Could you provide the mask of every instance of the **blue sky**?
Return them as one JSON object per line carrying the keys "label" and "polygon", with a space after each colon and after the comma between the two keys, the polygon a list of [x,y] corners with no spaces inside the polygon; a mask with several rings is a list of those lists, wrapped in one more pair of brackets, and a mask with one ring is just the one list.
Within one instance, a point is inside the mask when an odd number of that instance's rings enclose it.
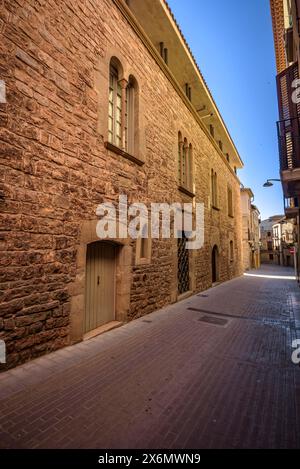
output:
{"label": "blue sky", "polygon": [[216,0],[212,1],[202,0],[167,0],[205,78],[245,165],[244,169],[238,173],[244,185],[251,188],[255,194],[255,202],[260,210],[263,219],[275,214],[283,213],[283,197],[280,183],[276,183],[272,188],[266,189],[262,187],[267,178],[279,178],[279,169],[276,124],[278,117],[275,76],[276,71],[269,0]]}

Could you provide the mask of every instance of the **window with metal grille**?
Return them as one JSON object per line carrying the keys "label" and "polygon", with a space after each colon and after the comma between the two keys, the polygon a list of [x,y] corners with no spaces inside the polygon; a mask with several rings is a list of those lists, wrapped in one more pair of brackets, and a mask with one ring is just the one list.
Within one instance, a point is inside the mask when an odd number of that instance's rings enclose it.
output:
{"label": "window with metal grille", "polygon": [[184,232],[182,232],[182,237],[178,239],[177,253],[178,259],[178,293],[181,294],[188,292],[190,289],[189,266],[189,252],[186,247],[187,240],[186,236]]}

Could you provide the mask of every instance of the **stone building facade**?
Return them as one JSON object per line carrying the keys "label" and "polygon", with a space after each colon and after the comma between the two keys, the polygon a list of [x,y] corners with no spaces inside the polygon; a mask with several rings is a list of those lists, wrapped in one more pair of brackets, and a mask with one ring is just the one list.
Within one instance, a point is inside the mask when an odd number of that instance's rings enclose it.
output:
{"label": "stone building facade", "polygon": [[[1,199],[1,275],[0,338],[6,342],[8,368],[77,341],[107,323],[122,323],[154,311],[187,295],[207,289],[214,282],[227,280],[242,273],[240,183],[237,174],[242,162],[214,101],[170,10],[164,0],[125,1],[121,0],[86,0],[82,2],[31,0],[22,3],[12,0],[1,7],[0,78],[6,82],[6,103],[0,103]],[[103,202],[118,203],[120,193],[127,195],[129,203],[204,203],[204,247],[197,250],[185,251],[184,241],[175,239],[134,240],[117,235],[108,241],[98,239],[96,207]]]}
{"label": "stone building facade", "polygon": [[254,195],[251,189],[242,187],[241,192],[242,227],[242,235],[243,257],[243,268],[245,272],[251,269],[258,269],[260,266],[260,213],[257,207],[252,202],[254,198]]}
{"label": "stone building facade", "polygon": [[294,236],[295,242],[293,247],[294,259],[292,260],[289,248],[282,248],[287,253],[282,255],[275,253],[276,260],[283,263],[295,263],[297,279],[300,283],[300,251],[299,247],[300,231],[300,149],[299,145],[300,129],[299,85],[300,67],[300,23],[299,19],[300,5],[300,0],[270,0],[277,71],[276,81],[277,85],[277,96],[279,115],[277,126],[280,173],[284,198],[284,210],[286,219],[290,220],[294,227]]}
{"label": "stone building facade", "polygon": [[295,265],[294,259],[295,249],[295,242],[294,244],[295,236],[295,229],[294,225],[293,220],[289,220],[285,217],[277,223],[273,225],[273,242],[277,260],[278,264],[289,267],[294,267]]}
{"label": "stone building facade", "polygon": [[282,265],[288,267],[294,267],[296,263],[295,260],[295,227],[294,222],[283,215],[274,215],[274,216],[262,221],[261,224],[261,262],[265,264],[271,264]]}
{"label": "stone building facade", "polygon": [[266,220],[263,220],[261,224],[261,262],[292,267],[296,266],[295,265],[295,228],[293,220],[288,219],[283,215],[276,215]]}
{"label": "stone building facade", "polygon": [[261,263],[269,263],[274,264],[272,263],[278,264],[274,247],[273,232],[273,226],[285,217],[282,215],[275,215],[261,222]]}

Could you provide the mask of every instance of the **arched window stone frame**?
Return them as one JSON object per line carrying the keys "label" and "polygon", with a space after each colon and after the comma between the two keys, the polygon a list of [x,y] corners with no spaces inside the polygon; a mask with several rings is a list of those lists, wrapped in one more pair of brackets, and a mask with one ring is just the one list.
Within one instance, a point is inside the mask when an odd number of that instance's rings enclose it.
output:
{"label": "arched window stone frame", "polygon": [[[142,90],[142,82],[138,72],[130,68],[127,61],[116,47],[109,45],[104,57],[99,58],[98,65],[96,72],[96,80],[95,84],[98,95],[98,120],[97,131],[102,138],[105,146],[108,150],[118,154],[140,165],[144,164],[146,157],[145,127],[144,112],[145,108],[141,94]],[[123,125],[122,134],[122,142],[120,148],[109,141],[109,122],[108,115],[110,67],[111,63],[118,68],[118,80],[123,91],[122,104],[123,122],[125,122],[126,116],[126,97],[128,84],[132,84],[136,92],[134,102],[134,117],[135,121],[134,128],[134,144],[132,148],[133,154],[129,153],[125,147],[126,133],[126,129]]]}
{"label": "arched window stone frame", "polygon": [[193,165],[193,147],[191,143],[189,143],[187,137],[183,138],[182,134],[179,130],[178,135],[178,155],[177,159],[178,171],[178,180],[179,188],[183,190],[187,191],[191,194],[195,193],[194,192]]}

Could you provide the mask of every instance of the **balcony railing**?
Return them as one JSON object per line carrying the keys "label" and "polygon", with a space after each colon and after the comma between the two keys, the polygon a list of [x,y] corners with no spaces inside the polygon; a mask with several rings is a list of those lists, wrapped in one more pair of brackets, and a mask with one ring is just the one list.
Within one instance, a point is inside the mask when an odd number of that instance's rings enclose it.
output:
{"label": "balcony railing", "polygon": [[277,122],[278,140],[279,147],[280,167],[281,171],[290,170],[297,168],[300,168],[300,117],[296,117]]}

